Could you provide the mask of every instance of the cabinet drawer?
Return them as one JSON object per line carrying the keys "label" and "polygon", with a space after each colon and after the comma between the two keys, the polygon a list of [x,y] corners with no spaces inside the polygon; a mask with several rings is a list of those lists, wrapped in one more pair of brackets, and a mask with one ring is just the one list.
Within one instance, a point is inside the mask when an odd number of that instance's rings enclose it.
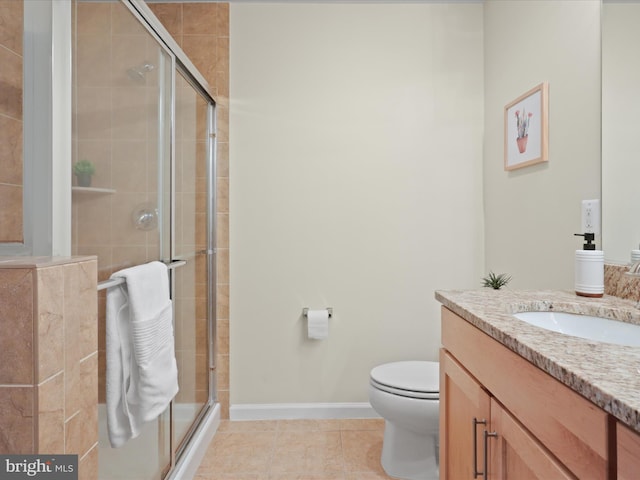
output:
{"label": "cabinet drawer", "polygon": [[608,414],[555,379],[446,308],[442,307],[442,345],[526,428],[557,458],[575,475],[581,478],[608,478],[611,470],[608,449],[609,418]]}

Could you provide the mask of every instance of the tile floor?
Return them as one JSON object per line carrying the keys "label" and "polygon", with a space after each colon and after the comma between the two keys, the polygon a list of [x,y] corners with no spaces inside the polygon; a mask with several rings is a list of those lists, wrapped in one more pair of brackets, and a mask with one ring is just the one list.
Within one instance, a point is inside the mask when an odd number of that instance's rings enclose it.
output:
{"label": "tile floor", "polygon": [[383,441],[384,421],[380,419],[354,419],[350,420],[295,420],[222,422],[198,470],[195,480],[380,480],[391,479],[384,472],[380,464],[380,455]]}

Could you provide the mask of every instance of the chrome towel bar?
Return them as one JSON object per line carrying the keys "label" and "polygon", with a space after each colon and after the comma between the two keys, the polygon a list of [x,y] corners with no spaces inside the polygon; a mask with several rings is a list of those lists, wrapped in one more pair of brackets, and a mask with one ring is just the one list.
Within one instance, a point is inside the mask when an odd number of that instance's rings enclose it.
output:
{"label": "chrome towel bar", "polygon": [[[106,289],[125,283],[125,279],[120,277],[117,278],[109,279],[98,283],[97,290],[100,291]],[[182,266],[187,264],[187,260],[178,260],[172,262],[166,263],[168,271]]]}

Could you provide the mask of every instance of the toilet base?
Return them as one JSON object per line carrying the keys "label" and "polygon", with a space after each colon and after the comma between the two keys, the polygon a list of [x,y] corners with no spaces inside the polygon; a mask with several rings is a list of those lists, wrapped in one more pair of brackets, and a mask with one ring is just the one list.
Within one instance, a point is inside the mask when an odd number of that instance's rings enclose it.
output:
{"label": "toilet base", "polygon": [[439,476],[439,447],[437,435],[421,435],[409,430],[401,428],[389,421],[385,421],[384,439],[381,460],[383,468],[388,476],[404,480],[438,480]]}

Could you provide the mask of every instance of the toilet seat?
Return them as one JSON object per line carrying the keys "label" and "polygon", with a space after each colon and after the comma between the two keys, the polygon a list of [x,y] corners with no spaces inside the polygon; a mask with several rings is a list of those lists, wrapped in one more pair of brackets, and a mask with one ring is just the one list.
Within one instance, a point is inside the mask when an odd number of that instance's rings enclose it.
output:
{"label": "toilet seat", "polygon": [[370,382],[373,387],[391,394],[418,399],[439,400],[439,362],[417,361],[404,361],[402,362],[395,362],[381,365],[372,369],[370,375]]}

